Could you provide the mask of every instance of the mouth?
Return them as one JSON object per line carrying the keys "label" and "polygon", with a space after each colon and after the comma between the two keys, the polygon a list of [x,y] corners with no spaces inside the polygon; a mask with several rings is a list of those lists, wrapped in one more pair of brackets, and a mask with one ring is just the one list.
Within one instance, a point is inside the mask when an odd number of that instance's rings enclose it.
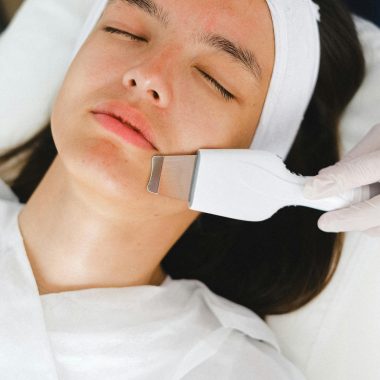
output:
{"label": "mouth", "polygon": [[125,120],[121,117],[116,115],[117,114],[109,113],[103,113],[110,116],[121,122],[121,123],[137,132],[143,135],[146,140],[150,142],[142,133],[139,129],[135,127],[127,121]]}
{"label": "mouth", "polygon": [[99,114],[106,115],[116,120],[129,129],[137,133],[151,145],[151,147],[158,151],[156,146],[154,137],[153,130],[150,124],[143,114],[138,110],[132,107],[127,104],[116,101],[110,101],[101,104],[91,111],[94,115]]}
{"label": "mouth", "polygon": [[105,114],[114,118],[119,121],[124,125],[127,127],[131,128],[131,129],[140,134],[156,149],[156,148],[152,143],[144,134],[141,130],[136,127],[126,120],[125,121],[122,117],[110,112],[111,113],[105,113]]}
{"label": "mouth", "polygon": [[129,125],[129,123],[126,123],[110,114],[102,113],[93,113],[95,118],[104,128],[110,132],[119,136],[123,140],[128,143],[143,149],[151,151],[155,149],[151,143],[136,129]]}

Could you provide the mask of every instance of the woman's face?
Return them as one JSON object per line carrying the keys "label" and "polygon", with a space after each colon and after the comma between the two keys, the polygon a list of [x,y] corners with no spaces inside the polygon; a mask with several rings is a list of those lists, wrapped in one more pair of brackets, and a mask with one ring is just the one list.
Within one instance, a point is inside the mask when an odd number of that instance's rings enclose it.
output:
{"label": "woman's face", "polygon": [[[52,118],[52,130],[59,157],[72,174],[103,192],[123,199],[146,200],[155,196],[145,191],[150,172],[151,156],[158,154],[194,154],[200,148],[248,148],[253,138],[265,100],[274,64],[274,38],[272,20],[265,0],[111,0],[108,4],[99,22],[73,61],[53,107]],[[153,149],[142,148],[124,140],[101,125],[92,111],[109,104],[121,106],[128,112],[140,114],[151,130]]]}

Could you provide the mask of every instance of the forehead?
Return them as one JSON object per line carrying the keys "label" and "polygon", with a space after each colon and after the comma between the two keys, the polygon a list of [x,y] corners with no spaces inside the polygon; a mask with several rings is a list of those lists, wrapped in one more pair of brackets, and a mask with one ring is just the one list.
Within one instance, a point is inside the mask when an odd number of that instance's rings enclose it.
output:
{"label": "forehead", "polygon": [[154,8],[167,20],[168,26],[195,27],[207,32],[214,32],[222,30],[231,33],[233,37],[242,38],[253,37],[253,32],[258,31],[266,26],[271,25],[271,21],[269,9],[265,0],[162,0],[110,0],[108,5],[112,7],[117,7],[119,11],[127,10],[129,6],[135,9],[148,9]]}
{"label": "forehead", "polygon": [[178,37],[183,43],[190,35],[192,39],[198,35],[215,35],[224,37],[243,48],[248,49],[254,56],[258,56],[264,67],[269,62],[267,69],[271,70],[270,64],[274,51],[273,41],[274,37],[272,20],[266,0],[149,0],[109,0],[108,4],[111,12],[121,18],[129,12],[142,12],[147,14],[158,21],[164,28],[168,30],[170,35]]}

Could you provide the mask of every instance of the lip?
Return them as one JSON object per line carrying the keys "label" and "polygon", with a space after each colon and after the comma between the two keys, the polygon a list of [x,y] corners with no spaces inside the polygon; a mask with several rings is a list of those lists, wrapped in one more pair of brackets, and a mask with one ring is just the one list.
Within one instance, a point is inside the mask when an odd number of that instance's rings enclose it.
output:
{"label": "lip", "polygon": [[158,151],[158,150],[155,144],[155,139],[153,134],[153,130],[149,122],[141,112],[134,108],[124,103],[116,101],[110,101],[98,104],[91,112],[96,116],[96,114],[101,114],[108,115],[121,122],[126,126],[133,129],[141,135],[151,146],[153,148]]}

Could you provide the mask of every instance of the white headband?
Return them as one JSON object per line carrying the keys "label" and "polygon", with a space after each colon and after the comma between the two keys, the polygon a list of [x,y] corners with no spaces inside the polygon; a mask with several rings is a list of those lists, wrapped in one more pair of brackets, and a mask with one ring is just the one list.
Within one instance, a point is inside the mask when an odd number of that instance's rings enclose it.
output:
{"label": "white headband", "polygon": [[272,16],[275,36],[276,56],[271,82],[259,124],[250,149],[257,149],[270,151],[285,159],[293,143],[313,94],[318,77],[320,65],[320,41],[318,21],[320,21],[319,8],[312,0],[267,0]]}
{"label": "white headband", "polygon": [[[274,68],[270,85],[258,127],[250,148],[269,151],[285,159],[293,143],[313,94],[318,76],[320,64],[320,41],[318,23],[320,19],[318,6],[310,0],[266,0],[271,12],[275,37],[275,59]],[[73,59],[99,19],[107,3],[107,0],[96,0],[79,37],[71,59]]]}

